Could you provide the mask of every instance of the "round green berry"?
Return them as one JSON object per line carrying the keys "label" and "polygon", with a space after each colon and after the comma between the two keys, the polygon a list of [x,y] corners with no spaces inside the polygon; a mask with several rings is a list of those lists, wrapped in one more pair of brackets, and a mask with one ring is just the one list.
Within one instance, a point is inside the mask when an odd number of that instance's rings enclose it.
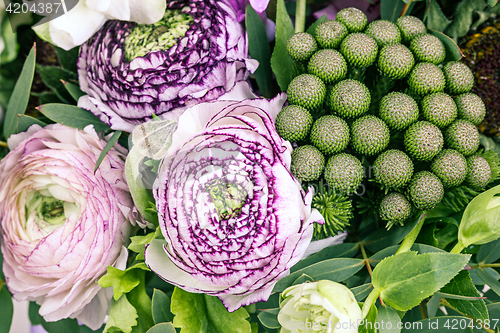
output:
{"label": "round green berry", "polygon": [[384,197],[381,202],[380,205],[379,215],[381,219],[387,221],[387,229],[390,229],[393,225],[398,224],[403,225],[404,222],[411,216],[412,208],[411,204],[405,196],[400,193],[394,192]]}
{"label": "round green berry", "polygon": [[315,121],[312,127],[310,137],[311,143],[315,146],[322,152],[326,154],[334,154],[343,151],[348,145],[350,136],[349,131],[349,127],[343,119],[332,115],[327,115],[321,117]]}
{"label": "round green berry", "polygon": [[455,150],[451,149],[444,149],[436,156],[432,162],[431,166],[431,170],[441,181],[445,188],[448,187],[452,187],[460,185],[465,179],[467,172],[467,163],[465,158],[462,154]]}
{"label": "round green berry", "polygon": [[446,130],[445,135],[445,141],[448,147],[456,150],[461,153],[465,156],[471,155],[476,152],[479,146],[479,133],[476,127],[471,123],[465,120],[459,119],[451,124]]}
{"label": "round green berry", "polygon": [[444,93],[440,92],[425,96],[422,102],[422,112],[424,119],[432,123],[440,128],[443,128],[449,125],[456,119],[457,115],[457,108],[455,103],[451,97]]}
{"label": "round green berry", "polygon": [[338,21],[332,20],[327,20],[316,27],[315,32],[315,37],[317,42],[321,48],[328,49],[335,49],[339,47],[343,39],[348,35],[348,31],[344,24]]}
{"label": "round green berry", "polygon": [[441,201],[444,195],[444,189],[442,184],[440,180],[437,176],[430,172],[426,171],[422,171],[415,174],[409,185],[409,190],[410,198],[413,203],[417,209],[424,211],[432,209]]}
{"label": "round green berry", "polygon": [[342,41],[340,49],[341,52],[344,57],[351,66],[359,68],[364,68],[368,67],[373,64],[377,57],[378,49],[376,41],[371,37],[363,33],[355,33],[349,35]]}
{"label": "round green berry", "polygon": [[328,106],[329,106],[331,110],[341,117],[346,118],[355,118],[360,116],[366,112],[370,106],[371,98],[368,88],[362,83],[358,81],[347,79],[349,80],[344,80],[336,84],[332,89],[330,93]]}
{"label": "round green berry", "polygon": [[303,74],[294,78],[290,83],[287,90],[288,101],[292,104],[301,106],[310,111],[314,110],[320,106],[324,101],[326,93],[326,87],[322,80],[315,75],[307,74]]}
{"label": "round green berry", "polygon": [[379,54],[378,63],[378,67],[381,73],[386,76],[392,79],[401,79],[405,77],[409,74],[415,63],[413,55],[408,48],[400,44],[396,44],[383,47]]}
{"label": "round green berry", "polygon": [[278,133],[282,138],[288,141],[295,142],[305,139],[308,135],[313,123],[313,116],[304,108],[297,105],[289,105],[281,110],[278,114],[275,122],[275,126]]}
{"label": "round green berry", "polygon": [[391,149],[384,152],[378,156],[374,163],[375,180],[386,188],[397,189],[404,187],[411,179],[414,169],[413,163],[409,157],[404,152],[395,149]]}
{"label": "round green berry", "polygon": [[481,98],[477,95],[472,93],[465,93],[455,97],[455,102],[457,106],[458,112],[458,117],[462,119],[466,120],[477,126],[483,121],[486,113],[486,108],[484,103]]}
{"label": "round green berry", "polygon": [[388,128],[384,121],[377,117],[371,115],[367,115],[355,120],[351,128],[351,144],[353,148],[357,153],[370,156],[378,154],[386,148],[390,139],[390,133]]}
{"label": "round green berry", "polygon": [[349,154],[341,153],[331,157],[326,164],[324,176],[328,186],[336,192],[345,192],[350,193],[358,188],[362,181],[364,174],[364,170],[360,161],[355,157]]}
{"label": "round green berry", "polygon": [[350,8],[345,8],[339,11],[336,16],[336,20],[344,24],[350,33],[363,31],[365,29],[367,22],[367,18],[363,11],[353,7],[348,7]]}
{"label": "round green berry", "polygon": [[474,76],[472,72],[468,66],[460,62],[448,62],[443,68],[443,72],[445,76],[446,80],[446,89],[450,94],[455,95],[464,93],[469,92],[472,88],[474,84]]}
{"label": "round green berry", "polygon": [[397,44],[401,42],[401,34],[399,28],[393,23],[389,21],[383,20],[377,20],[370,23],[364,32],[371,37],[376,41],[379,48],[382,48],[383,46]]}
{"label": "round green berry", "polygon": [[484,189],[491,180],[491,174],[492,176],[491,168],[489,164],[485,158],[477,154],[473,154],[467,158],[467,175],[464,182],[473,188],[480,190]]}
{"label": "round green berry", "polygon": [[301,146],[294,150],[291,155],[291,165],[290,169],[293,176],[302,181],[314,181],[318,179],[323,172],[325,164],[325,159],[322,153],[315,147],[311,145],[304,145],[306,146]]}
{"label": "round green berry", "polygon": [[408,154],[414,159],[420,161],[430,161],[440,152],[443,147],[443,137],[441,132],[438,127],[431,123],[426,121],[419,121],[409,127],[404,136],[404,143]]}
{"label": "round green berry", "polygon": [[414,38],[427,32],[427,30],[424,24],[421,20],[416,17],[412,16],[401,16],[396,22],[396,24],[400,30],[402,35],[403,42],[407,43],[414,39]]}
{"label": "round green berry", "polygon": [[414,99],[404,93],[396,92],[391,92],[382,98],[380,103],[379,114],[380,118],[385,121],[389,128],[396,130],[403,130],[418,120],[419,114],[419,109],[417,104]]}
{"label": "round green berry", "polygon": [[412,92],[419,95],[423,95],[443,91],[446,83],[444,75],[440,68],[433,64],[429,63],[417,63],[414,67],[410,74],[408,78],[408,84]]}
{"label": "round green berry", "polygon": [[342,55],[338,51],[331,49],[324,49],[315,53],[311,58],[308,64],[308,73],[315,75],[321,79],[327,84],[332,84],[345,78],[347,71],[347,64]]}
{"label": "round green berry", "polygon": [[421,62],[425,62],[432,63],[437,65],[444,61],[446,55],[446,51],[443,43],[436,37],[432,35],[428,34],[424,34],[416,37],[412,40],[410,45],[410,49],[414,54],[417,61]]}
{"label": "round green berry", "polygon": [[287,44],[287,50],[291,58],[296,61],[301,62],[305,62],[317,51],[318,47],[316,41],[313,36],[309,34],[304,32],[300,32],[293,35],[288,39]]}

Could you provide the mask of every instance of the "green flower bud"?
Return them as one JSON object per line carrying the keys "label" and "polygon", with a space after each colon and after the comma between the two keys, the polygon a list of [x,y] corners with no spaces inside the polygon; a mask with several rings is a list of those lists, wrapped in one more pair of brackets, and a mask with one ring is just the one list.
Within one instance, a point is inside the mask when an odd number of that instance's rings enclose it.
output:
{"label": "green flower bud", "polygon": [[408,78],[408,84],[412,92],[419,95],[423,95],[443,91],[446,83],[444,75],[440,68],[433,64],[429,63],[419,63],[415,65]]}
{"label": "green flower bud", "polygon": [[339,47],[343,39],[348,35],[348,31],[345,25],[338,21],[332,20],[327,20],[321,24],[316,27],[315,32],[315,38],[320,47],[326,49],[335,49]]}
{"label": "green flower bud", "polygon": [[363,31],[365,29],[367,22],[367,18],[363,11],[353,7],[348,7],[350,8],[345,8],[339,11],[336,16],[336,20],[344,24],[350,33]]}
{"label": "green flower bud", "polygon": [[447,188],[457,186],[461,184],[464,181],[467,174],[467,163],[465,157],[461,154],[455,150],[449,149],[444,149],[436,156],[432,162],[431,166],[431,170],[442,182],[444,187]]}
{"label": "green flower bud", "polygon": [[328,105],[332,111],[336,112],[340,116],[344,118],[355,118],[360,116],[366,112],[370,106],[371,98],[368,88],[362,83],[358,81],[349,79],[340,82],[333,87],[330,93]]}
{"label": "green flower bud", "polygon": [[373,165],[375,174],[376,181],[386,188],[395,189],[400,189],[407,185],[413,175],[414,168],[413,163],[409,157],[403,152],[399,150],[393,149],[384,152],[378,156]]}
{"label": "green flower bud", "polygon": [[369,24],[364,33],[372,37],[376,41],[379,48],[382,48],[383,46],[397,44],[401,42],[401,34],[399,28],[393,23],[389,21],[383,20],[376,20]]}
{"label": "green flower bud", "polygon": [[491,166],[485,158],[478,154],[474,154],[467,158],[467,175],[465,181],[468,185],[475,189],[483,190],[491,180],[492,173]]}
{"label": "green flower bud", "polygon": [[379,115],[381,119],[385,121],[389,128],[396,130],[403,130],[418,120],[419,112],[418,106],[414,99],[407,95],[399,92],[391,92],[382,98],[380,104]]}
{"label": "green flower bud", "polygon": [[331,115],[326,115],[315,121],[312,128],[310,137],[312,144],[318,148],[322,152],[326,154],[334,154],[343,151],[348,145],[350,136],[349,132],[349,128],[346,122],[341,118]]}
{"label": "green flower bud", "polygon": [[[292,286],[283,291],[281,295],[280,310],[278,314],[278,320],[282,327],[281,333],[300,332],[329,332],[358,333],[358,326],[362,320],[362,315],[361,310],[352,292],[346,287],[339,283],[327,280],[321,280],[317,282],[308,282],[301,284]],[[354,328],[350,327],[354,324]]]}
{"label": "green flower bud", "polygon": [[288,141],[295,142],[305,139],[309,133],[310,130],[313,123],[313,116],[304,108],[297,105],[289,105],[281,110],[278,114],[275,122],[275,126],[278,133],[282,138]]}
{"label": "green flower bud", "polygon": [[367,115],[355,120],[351,128],[351,144],[353,148],[357,153],[369,156],[378,154],[386,148],[390,139],[390,133],[388,128],[384,121],[377,117],[371,115]]}
{"label": "green flower bud", "polygon": [[308,64],[308,71],[309,73],[317,76],[321,79],[327,84],[332,84],[345,78],[347,71],[347,64],[342,55],[338,51],[330,49],[325,49],[317,52],[312,56]]}
{"label": "green flower bud", "polygon": [[325,159],[323,155],[316,147],[310,145],[306,145],[297,148],[292,152],[291,159],[291,173],[298,179],[302,181],[314,181],[318,179],[321,175],[323,171],[325,163]]}
{"label": "green flower bud", "polygon": [[290,83],[287,90],[288,99],[290,103],[301,106],[310,111],[314,110],[322,104],[325,98],[326,92],[326,87],[322,80],[316,76],[308,74],[303,74],[294,78]]}
{"label": "green flower bud", "polygon": [[438,177],[432,173],[427,171],[422,171],[415,174],[409,186],[409,192],[411,200],[417,209],[425,211],[432,209],[441,201],[444,195],[444,189],[442,184]]}
{"label": "green flower bud", "polygon": [[443,68],[443,72],[445,76],[446,80],[446,88],[449,93],[453,95],[465,93],[470,91],[474,84],[474,76],[472,72],[468,66],[460,62],[448,62]]}
{"label": "green flower bud", "polygon": [[414,38],[427,32],[427,30],[425,26],[421,20],[413,16],[401,16],[396,22],[396,24],[399,28],[401,32],[402,36],[403,42],[407,43],[414,39]]}
{"label": "green flower bud", "polygon": [[300,32],[293,35],[288,39],[287,44],[287,50],[291,58],[296,61],[301,62],[305,62],[317,51],[318,47],[316,42],[313,36],[309,34],[304,32]]}
{"label": "green flower bud", "polygon": [[436,37],[432,35],[428,34],[424,34],[415,38],[411,41],[410,48],[414,55],[417,61],[422,62],[427,62],[432,63],[437,65],[444,61],[446,55],[446,51],[442,42]]}
{"label": "green flower bud", "polygon": [[380,52],[378,62],[378,67],[381,73],[386,76],[392,79],[401,79],[405,77],[409,74],[415,63],[413,55],[408,48],[400,44],[385,46]]}
{"label": "green flower bud", "polygon": [[448,95],[440,92],[425,96],[422,102],[422,112],[424,119],[432,123],[440,128],[443,128],[449,125],[454,121],[457,116],[457,108],[455,103],[452,98]]}
{"label": "green flower bud", "polygon": [[465,156],[468,156],[476,152],[479,146],[479,133],[476,127],[471,123],[467,121],[459,119],[453,122],[446,130],[444,138],[446,143],[448,147],[456,150],[461,153]]}
{"label": "green flower bud", "polygon": [[358,188],[362,181],[364,174],[363,166],[357,158],[349,154],[341,153],[331,157],[326,164],[324,177],[328,185],[336,192],[345,192],[350,193]]}
{"label": "green flower bud", "polygon": [[393,225],[398,224],[403,225],[406,220],[411,216],[412,209],[412,205],[405,196],[400,193],[395,192],[389,194],[383,198],[380,204],[380,208],[379,213],[381,219],[387,221],[386,229],[390,229]]}
{"label": "green flower bud", "polygon": [[484,103],[481,98],[477,95],[472,93],[465,93],[455,97],[455,101],[458,111],[458,117],[462,119],[466,120],[477,126],[483,121],[486,113],[486,108]]}
{"label": "green flower bud", "polygon": [[443,136],[438,127],[426,121],[419,121],[411,126],[406,132],[404,136],[404,143],[408,154],[414,159],[420,161],[431,161],[441,150],[443,146]]}
{"label": "green flower bud", "polygon": [[345,59],[347,60],[350,65],[359,68],[364,68],[368,67],[376,60],[378,49],[376,41],[371,37],[363,33],[355,33],[347,36],[342,42],[340,50]]}

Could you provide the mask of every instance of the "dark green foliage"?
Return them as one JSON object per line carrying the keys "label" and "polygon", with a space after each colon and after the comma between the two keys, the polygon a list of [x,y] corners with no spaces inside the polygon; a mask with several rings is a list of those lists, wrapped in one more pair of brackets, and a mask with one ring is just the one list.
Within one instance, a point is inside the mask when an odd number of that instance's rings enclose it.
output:
{"label": "dark green foliage", "polygon": [[330,190],[327,191],[320,185],[319,193],[314,196],[312,200],[312,207],[318,210],[325,219],[325,224],[321,225],[316,222],[314,229],[314,239],[321,239],[336,235],[340,231],[342,231],[349,226],[349,221],[353,216],[352,212],[353,210],[352,203],[348,196],[344,194],[338,194]]}

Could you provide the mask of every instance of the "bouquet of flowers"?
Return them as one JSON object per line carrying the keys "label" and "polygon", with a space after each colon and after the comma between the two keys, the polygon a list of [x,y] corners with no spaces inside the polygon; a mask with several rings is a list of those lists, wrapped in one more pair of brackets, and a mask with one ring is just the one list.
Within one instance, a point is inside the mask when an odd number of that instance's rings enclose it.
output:
{"label": "bouquet of flowers", "polygon": [[[29,317],[33,332],[223,333],[326,332],[500,332],[500,146],[487,127],[496,110],[482,100],[476,74],[464,61],[460,45],[467,37],[474,11],[488,17],[475,25],[488,24],[500,10],[495,1],[459,1],[452,21],[447,5],[433,0],[420,7],[412,1],[370,1],[198,0],[86,1],[3,1],[0,16],[0,265],[0,332],[22,333],[18,318]],[[23,301],[30,309],[20,310]]]}

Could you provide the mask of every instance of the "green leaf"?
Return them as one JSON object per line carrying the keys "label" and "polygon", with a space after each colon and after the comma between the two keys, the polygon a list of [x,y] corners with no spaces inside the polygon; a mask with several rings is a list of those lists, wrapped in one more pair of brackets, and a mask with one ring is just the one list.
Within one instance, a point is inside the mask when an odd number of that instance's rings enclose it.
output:
{"label": "green leaf", "polygon": [[443,33],[439,31],[428,29],[428,32],[433,35],[440,39],[443,43],[446,50],[446,56],[445,61],[458,61],[464,56],[460,48],[453,39],[452,39]]}
{"label": "green leaf", "polygon": [[363,241],[366,248],[373,252],[378,252],[389,246],[397,244],[412,231],[418,222],[418,218],[414,218],[416,219],[406,222],[404,226],[395,226],[388,230],[384,228],[379,229],[369,235]]}
{"label": "green leaf", "polygon": [[78,86],[69,82],[67,82],[63,81],[62,83],[68,92],[75,101],[78,101],[81,96],[87,95],[83,92],[82,92]]}
{"label": "green leaf", "polygon": [[150,243],[156,238],[161,235],[161,231],[160,227],[157,227],[155,231],[155,232],[148,233],[147,235],[143,236],[135,236],[131,237],[131,242],[129,246],[128,245],[128,249],[136,253],[138,253],[136,260],[144,260],[144,254],[146,245]]}
{"label": "green leaf", "polygon": [[143,268],[140,272],[140,282],[138,286],[133,289],[127,294],[127,298],[131,305],[136,309],[138,315],[137,322],[137,326],[132,327],[132,333],[141,333],[145,332],[154,326],[154,322],[152,312],[152,301],[146,292],[146,288],[145,277],[146,272]]}
{"label": "green leaf", "polygon": [[96,165],[94,170],[94,174],[95,173],[106,156],[107,154],[116,143],[120,137],[122,133],[122,131],[115,131],[108,141],[101,153],[97,161],[96,160]]}
{"label": "green leaf", "polygon": [[354,256],[359,250],[359,243],[342,243],[340,244],[334,245],[326,248],[300,261],[291,268],[290,271],[292,273],[298,270],[324,260],[329,259],[343,257],[350,258]]}
{"label": "green leaf", "polygon": [[[477,269],[474,269],[469,271],[471,278],[474,284],[477,285],[484,286],[485,283],[481,279],[477,274]],[[483,269],[490,274],[495,280],[499,280],[500,278],[500,274],[495,270],[492,268],[488,267]]]}
{"label": "green leaf", "polygon": [[152,300],[152,313],[155,324],[166,322],[171,322],[174,317],[170,310],[170,306],[171,302],[169,297],[165,293],[158,289],[154,289]]}
{"label": "green leaf", "polygon": [[426,24],[428,29],[432,29],[441,32],[445,30],[447,26],[451,23],[443,13],[439,4],[436,0],[430,0],[429,12],[428,13],[427,20]]}
{"label": "green leaf", "polygon": [[245,21],[248,38],[248,47],[251,57],[259,61],[259,65],[254,74],[256,78],[257,83],[262,95],[268,99],[273,97],[273,82],[271,66],[271,52],[267,37],[266,31],[262,20],[249,3],[246,8],[246,17]]}
{"label": "green leaf", "polygon": [[435,317],[439,308],[441,299],[441,298],[437,293],[432,296],[432,297],[427,303],[427,308],[428,316],[431,317]]}
{"label": "green leaf", "polygon": [[79,333],[80,329],[78,323],[76,319],[68,319],[70,318],[60,320],[55,322],[46,322],[42,317],[41,321],[42,327],[49,333],[69,333],[67,332],[75,333]]}
{"label": "green leaf", "polygon": [[65,103],[70,103],[73,97],[69,94],[62,81],[68,82],[77,82],[78,78],[76,74],[67,70],[63,68],[51,66],[45,66],[37,64],[36,67],[37,70],[44,83],[56,94],[59,99]]}
{"label": "green leaf", "polygon": [[480,248],[478,253],[476,259],[478,263],[489,264],[495,262],[499,257],[500,259],[500,239],[498,239],[494,241],[489,243],[483,244]]}
{"label": "green leaf", "polygon": [[277,316],[280,310],[280,308],[277,308],[273,309],[268,309],[263,311],[259,313],[258,318],[261,323],[267,328],[274,329],[279,329],[281,326],[277,318]]}
{"label": "green leaf", "polygon": [[[425,319],[407,324],[408,328],[404,327],[401,332],[404,333],[467,333],[472,333],[471,329],[467,326],[471,324],[471,319],[469,318],[458,316],[444,316],[442,317]],[[475,326],[476,327],[480,326],[477,323]]]}
{"label": "green leaf", "polygon": [[51,92],[46,92],[36,93],[32,92],[31,95],[37,97],[38,97],[39,103],[37,104],[61,103],[62,102],[57,96],[57,95]]}
{"label": "green leaf", "polygon": [[288,40],[294,33],[294,27],[290,18],[286,10],[284,0],[277,0],[276,24],[275,35],[275,45],[271,60],[271,66],[281,91],[286,91],[292,79],[299,74],[299,72],[295,63],[290,57],[287,50],[286,44]]}
{"label": "green leaf", "polygon": [[122,295],[117,301],[113,300],[112,302],[110,311],[107,323],[104,330],[104,333],[111,332],[118,332],[122,331],[125,333],[131,333],[133,327],[137,325],[137,320],[138,316],[137,311],[130,303],[127,298],[126,295]]}
{"label": "green leaf", "polygon": [[404,8],[405,4],[402,0],[382,0],[380,5],[381,19],[383,20],[387,20],[392,22],[396,22]]}
{"label": "green leaf", "polygon": [[328,16],[324,15],[319,18],[313,23],[310,26],[306,31],[308,33],[313,36],[315,36],[315,31],[317,27],[317,26],[326,21],[327,21],[327,17]]}
{"label": "green leaf", "polygon": [[498,0],[487,0],[488,5],[491,7],[493,7],[497,4]]}
{"label": "green leaf", "polygon": [[160,323],[150,328],[146,333],[176,333],[175,327],[170,323]]}
{"label": "green leaf", "polygon": [[78,47],[73,48],[67,51],[56,46],[55,49],[59,61],[63,68],[69,71],[76,73],[78,72],[77,64],[79,53],[80,48]]}
{"label": "green leaf", "polygon": [[296,271],[278,281],[278,282],[273,289],[273,292],[281,292],[291,285],[299,277],[303,274],[310,276],[313,280],[328,279],[336,282],[340,282],[357,273],[364,265],[364,260],[360,259],[340,258],[336,258],[319,262]]}
{"label": "green leaf", "polygon": [[127,293],[139,285],[141,275],[143,270],[149,270],[146,264],[142,262],[135,265],[125,270],[121,270],[111,266],[107,266],[107,274],[100,278],[98,282],[100,286],[104,288],[113,287],[113,296],[116,301],[121,297],[123,293]]}
{"label": "green leaf", "polygon": [[370,308],[370,309],[367,315],[364,319],[362,324],[358,328],[358,332],[361,333],[376,333],[376,328],[375,322],[376,324],[378,312],[376,307],[374,303]]}
{"label": "green leaf", "polygon": [[15,133],[25,132],[28,128],[35,124],[37,124],[41,126],[42,127],[46,126],[47,124],[35,118],[21,114],[18,116],[17,123],[17,129]]}
{"label": "green leaf", "polygon": [[32,301],[29,303],[28,316],[29,314],[29,319],[30,321],[32,326],[41,325],[41,321],[40,320],[41,316],[39,315],[39,311],[40,307],[36,302]]}
{"label": "green leaf", "polygon": [[10,98],[8,106],[6,110],[3,128],[3,131],[5,139],[9,138],[11,134],[15,133],[17,125],[17,118],[19,114],[24,114],[26,110],[30,96],[30,93],[34,75],[36,52],[36,46],[33,46],[25,62],[20,75]]}
{"label": "green leaf", "polygon": [[0,17],[0,37],[3,41],[4,47],[2,51],[0,51],[0,66],[8,63],[12,61],[17,57],[19,46],[17,42],[17,33],[12,30],[10,22],[10,19],[5,19],[2,23],[2,19]]}
{"label": "green leaf", "polygon": [[[389,247],[378,252],[373,255],[369,258],[370,264],[375,267],[380,261],[395,254],[399,248],[399,245],[396,245]],[[426,253],[431,253],[440,252],[442,253],[447,252],[438,248],[423,244],[414,244],[410,250],[415,251],[421,254]]]}
{"label": "green leaf", "polygon": [[[443,296],[447,299],[448,303],[459,312],[474,319],[483,321],[488,319],[488,313],[485,302],[481,299],[477,300],[465,300],[453,299]],[[456,295],[479,297],[481,296],[472,282],[469,272],[464,270],[462,271],[456,276],[446,285],[441,290],[441,292]]]}
{"label": "green leaf", "polygon": [[96,131],[101,131],[110,130],[109,126],[103,123],[95,116],[90,112],[75,106],[63,104],[46,104],[38,107],[39,111],[52,121],[60,123],[67,126],[82,129],[89,125],[93,125]]}
{"label": "green leaf", "polygon": [[367,283],[360,286],[355,287],[350,289],[351,291],[354,295],[357,301],[360,302],[364,300],[369,294],[371,291],[373,287],[371,283]]}
{"label": "green leaf", "polygon": [[449,36],[456,40],[460,37],[464,36],[468,33],[473,22],[473,16],[475,11],[483,10],[485,6],[484,0],[463,0],[458,3],[454,17],[453,21],[448,27],[445,32]]}
{"label": "green leaf", "polygon": [[9,333],[13,317],[13,311],[14,311],[13,307],[12,296],[4,284],[0,289],[0,302],[1,306],[0,317],[0,333]]}
{"label": "green leaf", "polygon": [[493,277],[492,275],[482,268],[475,269],[477,274],[481,279],[486,284],[498,295],[500,295],[500,282]]}
{"label": "green leaf", "polygon": [[376,321],[381,324],[380,325],[379,333],[398,333],[402,330],[397,327],[402,324],[400,324],[401,320],[399,316],[395,310],[388,306],[383,305],[379,307]]}
{"label": "green leaf", "polygon": [[381,261],[375,268],[372,275],[372,282],[375,288],[380,291],[382,300],[395,309],[401,311],[406,311],[417,305],[424,299],[430,296],[440,289],[462,270],[470,258],[470,255],[466,255],[445,253],[429,253],[417,255],[417,252],[405,252],[387,258]]}
{"label": "green leaf", "polygon": [[307,282],[312,282],[315,280],[306,274],[303,274],[293,282],[292,285],[296,285],[301,284]]}
{"label": "green leaf", "polygon": [[210,333],[208,332],[221,333],[233,332],[236,333],[247,333],[251,331],[250,323],[246,319],[249,315],[243,306],[230,314],[218,298],[202,294],[197,294],[189,293],[177,287],[173,291],[171,307],[172,311],[175,315],[174,320],[174,327],[181,327],[181,332]]}

